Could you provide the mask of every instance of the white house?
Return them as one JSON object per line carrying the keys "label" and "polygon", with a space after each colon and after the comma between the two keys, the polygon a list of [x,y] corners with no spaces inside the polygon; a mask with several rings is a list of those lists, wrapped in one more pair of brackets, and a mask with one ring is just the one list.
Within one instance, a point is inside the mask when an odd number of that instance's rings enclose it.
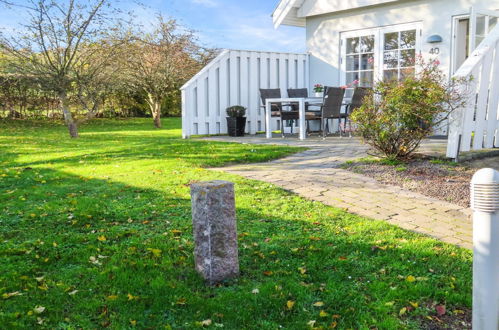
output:
{"label": "white house", "polygon": [[225,132],[223,108],[227,105],[240,104],[248,107],[249,134],[262,130],[263,116],[258,94],[258,88],[281,88],[284,96],[288,87],[311,87],[316,83],[331,86],[342,86],[359,79],[361,86],[371,86],[374,81],[392,77],[401,77],[414,71],[414,56],[419,53],[426,58],[438,58],[442,68],[450,76],[475,76],[473,87],[479,97],[471,97],[469,106],[455,114],[451,122],[440,130],[439,134],[449,134],[449,157],[455,157],[461,151],[499,146],[497,111],[499,98],[499,59],[495,57],[499,38],[499,24],[495,30],[499,15],[499,0],[281,0],[271,17],[276,28],[283,24],[306,28],[307,54],[297,54],[226,51],[183,87],[184,137],[194,134],[216,134]]}

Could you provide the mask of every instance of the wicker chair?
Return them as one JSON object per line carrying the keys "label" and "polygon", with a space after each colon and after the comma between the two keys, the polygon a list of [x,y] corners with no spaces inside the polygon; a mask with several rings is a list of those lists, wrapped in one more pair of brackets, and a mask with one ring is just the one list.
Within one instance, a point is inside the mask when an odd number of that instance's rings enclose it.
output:
{"label": "wicker chair", "polygon": [[[321,127],[323,134],[323,138],[326,138],[327,134],[328,126],[328,119],[339,119],[341,124],[341,119],[345,119],[345,124],[348,113],[342,113],[341,111],[343,104],[343,100],[345,92],[345,88],[333,87],[325,87],[323,102],[321,109],[320,119],[321,121]],[[341,134],[341,128],[340,130],[340,136]]]}
{"label": "wicker chair", "polygon": [[[280,121],[281,131],[282,137],[284,137],[284,121],[292,121],[291,132],[293,132],[293,127],[294,121],[299,119],[299,112],[294,110],[284,110],[284,108],[288,108],[291,106],[287,104],[283,104],[280,102],[275,103],[271,103],[271,117],[279,117]],[[281,89],[260,89],[260,94],[263,105],[262,107],[266,110],[265,107],[267,99],[281,98]]]}

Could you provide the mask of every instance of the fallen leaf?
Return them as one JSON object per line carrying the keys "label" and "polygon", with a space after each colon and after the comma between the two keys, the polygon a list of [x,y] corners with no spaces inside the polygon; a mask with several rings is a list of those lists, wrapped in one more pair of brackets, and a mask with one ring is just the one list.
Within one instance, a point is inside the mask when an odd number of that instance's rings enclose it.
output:
{"label": "fallen leaf", "polygon": [[411,283],[416,281],[416,278],[414,276],[410,275],[408,277],[407,275],[406,281]]}
{"label": "fallen leaf", "polygon": [[259,292],[260,292],[258,288],[256,288],[252,290],[252,293],[255,294],[259,294]]}
{"label": "fallen leaf", "polygon": [[320,301],[315,303],[312,305],[316,307],[320,307],[324,306],[324,303]]}
{"label": "fallen leaf", "polygon": [[98,240],[101,241],[105,241],[108,239],[103,235],[99,236],[98,235]]}
{"label": "fallen leaf", "polygon": [[435,308],[436,311],[439,316],[442,316],[446,314],[446,309],[445,305],[437,305]]}
{"label": "fallen leaf", "polygon": [[136,320],[130,320],[130,324],[133,326],[136,326],[137,322]]}
{"label": "fallen leaf", "polygon": [[116,295],[110,295],[106,297],[108,298],[107,299],[111,301],[115,300],[119,297]]}
{"label": "fallen leaf", "polygon": [[419,306],[420,305],[416,302],[410,302],[410,305],[415,308],[418,308]]}
{"label": "fallen leaf", "polygon": [[302,275],[306,273],[307,272],[306,268],[302,267],[299,267],[298,269]]}
{"label": "fallen leaf", "polygon": [[40,314],[44,312],[46,308],[42,306],[38,306],[33,309],[33,310],[36,314]]}
{"label": "fallen leaf", "polygon": [[406,314],[407,310],[407,309],[408,308],[404,307],[399,311],[399,315],[402,316],[405,314]]}
{"label": "fallen leaf", "polygon": [[316,320],[312,320],[307,323],[312,329],[315,325],[316,321]]}
{"label": "fallen leaf", "polygon": [[295,303],[295,301],[289,300],[288,300],[286,304],[288,310],[290,310],[294,307]]}
{"label": "fallen leaf", "polygon": [[262,273],[266,276],[270,276],[273,275],[273,272],[271,271],[266,271]]}
{"label": "fallen leaf", "polygon": [[338,322],[334,321],[330,324],[330,328],[334,328],[333,329],[337,327],[337,323]]}
{"label": "fallen leaf", "polygon": [[74,290],[68,293],[68,294],[72,296],[76,294],[79,290]]}
{"label": "fallen leaf", "polygon": [[5,293],[1,296],[5,299],[9,299],[8,298],[22,295],[23,294],[18,291],[14,291],[16,292],[6,293]]}
{"label": "fallen leaf", "polygon": [[212,324],[212,320],[210,319],[206,319],[208,320],[203,320],[201,323],[202,326],[210,326]]}
{"label": "fallen leaf", "polygon": [[323,310],[321,310],[319,314],[320,317],[327,317],[329,314]]}

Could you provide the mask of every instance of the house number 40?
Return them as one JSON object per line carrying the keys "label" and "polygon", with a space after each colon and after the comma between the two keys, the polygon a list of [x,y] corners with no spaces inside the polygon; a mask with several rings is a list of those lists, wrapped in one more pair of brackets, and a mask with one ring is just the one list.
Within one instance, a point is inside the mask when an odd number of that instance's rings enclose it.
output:
{"label": "house number 40", "polygon": [[438,55],[440,53],[440,49],[438,48],[431,48],[429,52],[430,54],[434,55]]}

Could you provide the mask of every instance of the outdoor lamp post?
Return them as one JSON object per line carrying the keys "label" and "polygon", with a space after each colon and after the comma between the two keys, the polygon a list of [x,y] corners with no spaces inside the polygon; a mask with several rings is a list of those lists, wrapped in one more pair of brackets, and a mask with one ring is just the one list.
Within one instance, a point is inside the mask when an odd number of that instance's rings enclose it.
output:
{"label": "outdoor lamp post", "polygon": [[499,213],[499,172],[493,169],[486,168],[478,171],[473,177],[471,185],[471,205],[473,212],[473,248],[474,252],[473,263],[473,330],[495,330],[499,329]]}

